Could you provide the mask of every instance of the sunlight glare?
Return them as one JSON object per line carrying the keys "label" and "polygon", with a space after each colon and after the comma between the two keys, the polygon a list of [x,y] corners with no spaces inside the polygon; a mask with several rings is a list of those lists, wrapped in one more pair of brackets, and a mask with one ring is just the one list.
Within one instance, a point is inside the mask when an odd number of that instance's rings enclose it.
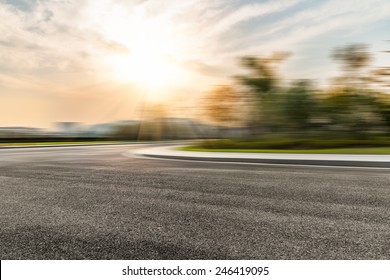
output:
{"label": "sunlight glare", "polygon": [[128,52],[120,52],[110,55],[107,59],[110,68],[113,73],[113,78],[121,82],[131,83],[141,88],[146,95],[148,99],[164,99],[174,87],[181,83],[185,78],[185,70],[176,59],[176,54],[180,52],[179,41],[173,34],[167,31],[171,29],[168,22],[164,21],[154,21],[145,17],[142,13],[138,13],[127,25],[128,29],[121,27],[125,22],[113,19],[109,25],[110,30],[107,30],[107,37],[111,37],[114,40],[127,48]]}

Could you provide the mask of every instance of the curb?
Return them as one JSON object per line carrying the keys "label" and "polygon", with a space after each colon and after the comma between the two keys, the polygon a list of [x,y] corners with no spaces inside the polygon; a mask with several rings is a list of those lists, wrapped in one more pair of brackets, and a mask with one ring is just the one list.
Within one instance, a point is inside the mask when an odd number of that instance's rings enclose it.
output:
{"label": "curb", "polygon": [[[267,154],[255,154],[260,156],[258,157],[253,157],[254,154],[251,154],[252,157],[245,157],[241,155],[234,157],[222,156],[218,157],[218,152],[213,152],[211,157],[209,152],[206,156],[201,154],[203,152],[191,152],[191,155],[185,155],[186,152],[173,150],[174,146],[169,149],[156,152],[151,149],[141,150],[134,153],[137,155],[152,158],[172,160],[185,160],[209,162],[230,163],[264,164],[297,165],[302,165],[337,167],[355,167],[378,168],[390,168],[390,156],[382,157],[381,160],[367,160],[353,159],[355,160],[342,159],[342,155],[334,154],[334,157],[339,159],[321,159],[322,154],[318,154],[318,159],[313,158],[313,153],[310,159],[294,158],[271,158],[267,158]],[[364,156],[376,156],[374,155],[361,155]],[[199,156],[192,153],[200,153]],[[281,156],[284,154],[278,154]],[[346,157],[351,155],[345,155]]]}
{"label": "curb", "polygon": [[216,157],[212,158],[208,157],[197,157],[175,156],[161,155],[139,154],[145,157],[165,159],[180,160],[185,160],[200,161],[209,162],[232,163],[255,163],[266,164],[305,165],[336,167],[362,167],[385,168],[390,168],[390,162],[381,162],[359,161],[342,161],[337,160],[333,161],[327,160],[302,160],[280,159],[261,159],[239,158],[220,158]]}

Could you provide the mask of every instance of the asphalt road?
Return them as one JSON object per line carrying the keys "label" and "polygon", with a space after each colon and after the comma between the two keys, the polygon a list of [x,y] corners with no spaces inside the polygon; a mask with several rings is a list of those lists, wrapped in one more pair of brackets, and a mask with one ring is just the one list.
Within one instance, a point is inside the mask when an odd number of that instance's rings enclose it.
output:
{"label": "asphalt road", "polygon": [[134,158],[123,154],[139,146],[130,145],[126,146],[103,146],[21,149],[0,149],[0,259],[390,259],[390,170],[380,169],[278,166],[274,165],[247,165]]}

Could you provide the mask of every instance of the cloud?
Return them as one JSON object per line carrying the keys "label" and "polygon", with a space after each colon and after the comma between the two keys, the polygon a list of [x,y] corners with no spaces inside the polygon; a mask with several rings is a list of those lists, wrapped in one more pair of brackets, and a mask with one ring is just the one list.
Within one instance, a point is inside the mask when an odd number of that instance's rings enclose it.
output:
{"label": "cloud", "polygon": [[247,47],[246,48],[236,49],[233,55],[237,55],[244,53],[258,52],[262,50],[266,52],[275,49],[279,49],[282,47],[289,48],[293,48],[300,43],[314,38],[328,32],[335,32],[339,35],[358,31],[363,27],[376,22],[390,17],[390,3],[382,0],[364,1],[355,1],[351,0],[339,1],[335,0],[333,1],[323,1],[315,5],[307,6],[295,12],[288,15],[281,20],[272,22],[268,24],[267,28],[261,29],[243,39]]}
{"label": "cloud", "polygon": [[223,16],[221,20],[216,22],[210,29],[210,35],[220,34],[227,31],[232,28],[236,25],[254,18],[266,15],[283,11],[301,2],[300,0],[291,0],[285,1],[269,1],[264,3],[254,4],[250,4],[244,5],[240,7],[234,7],[234,10],[230,12]]}

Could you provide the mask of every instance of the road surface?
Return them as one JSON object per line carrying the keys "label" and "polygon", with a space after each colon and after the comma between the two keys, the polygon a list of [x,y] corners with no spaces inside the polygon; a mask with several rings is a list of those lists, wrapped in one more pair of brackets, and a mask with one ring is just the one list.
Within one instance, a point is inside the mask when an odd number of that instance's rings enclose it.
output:
{"label": "road surface", "polygon": [[130,155],[140,145],[121,145],[20,149],[0,149],[0,259],[390,259],[390,171],[385,169],[316,167],[302,166],[233,164],[137,158]]}

